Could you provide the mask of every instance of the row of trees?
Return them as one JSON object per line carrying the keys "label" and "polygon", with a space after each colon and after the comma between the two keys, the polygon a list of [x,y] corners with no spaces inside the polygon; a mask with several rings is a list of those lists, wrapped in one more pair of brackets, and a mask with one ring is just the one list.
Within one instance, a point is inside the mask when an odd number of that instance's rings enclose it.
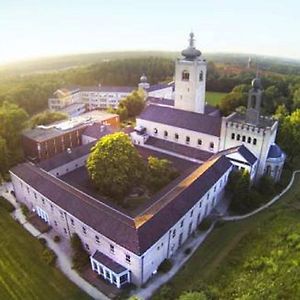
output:
{"label": "row of trees", "polygon": [[5,175],[9,168],[22,159],[22,152],[20,142],[21,131],[25,128],[28,117],[27,113],[16,105],[8,102],[4,102],[0,107],[0,179]]}
{"label": "row of trees", "polygon": [[127,135],[123,133],[120,132],[108,135],[100,139],[92,149],[87,161],[87,170],[92,181],[101,194],[105,195],[118,201],[123,201],[126,196],[135,188],[145,186],[152,192],[155,192],[174,179],[178,176],[177,172],[168,160],[163,160],[153,157],[149,157],[146,165],[143,160]]}

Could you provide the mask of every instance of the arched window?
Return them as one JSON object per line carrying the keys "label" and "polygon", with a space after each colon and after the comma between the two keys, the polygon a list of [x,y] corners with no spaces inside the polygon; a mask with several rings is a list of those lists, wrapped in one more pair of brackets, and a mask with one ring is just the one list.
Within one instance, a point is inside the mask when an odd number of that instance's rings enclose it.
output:
{"label": "arched window", "polygon": [[240,134],[238,134],[237,137],[237,141],[241,140],[240,139]]}
{"label": "arched window", "polygon": [[185,81],[189,81],[189,79],[190,75],[188,71],[184,70],[182,73],[182,80]]}
{"label": "arched window", "polygon": [[257,143],[257,139],[255,137],[253,140],[253,145],[256,145]]}
{"label": "arched window", "polygon": [[214,143],[212,141],[210,144],[210,148],[213,149],[214,147]]}
{"label": "arched window", "polygon": [[198,145],[202,145],[202,140],[200,139],[198,139]]}
{"label": "arched window", "polygon": [[156,128],[154,128],[154,134],[157,134],[158,133],[158,129]]}
{"label": "arched window", "polygon": [[252,140],[251,137],[248,137],[248,138],[247,142],[250,143],[251,143]]}
{"label": "arched window", "polygon": [[164,131],[164,137],[167,138],[168,136],[168,132],[166,131]]}
{"label": "arched window", "polygon": [[245,142],[246,140],[246,136],[242,136],[242,141]]}
{"label": "arched window", "polygon": [[179,136],[176,132],[175,134],[175,139],[178,140],[179,138]]}
{"label": "arched window", "polygon": [[188,145],[190,141],[190,137],[188,136],[186,136],[186,142]]}
{"label": "arched window", "polygon": [[231,138],[234,139],[235,139],[235,133],[232,133]]}
{"label": "arched window", "polygon": [[203,71],[201,70],[199,74],[199,81],[203,81]]}
{"label": "arched window", "polygon": [[251,108],[255,108],[256,106],[256,95],[252,95],[251,98]]}

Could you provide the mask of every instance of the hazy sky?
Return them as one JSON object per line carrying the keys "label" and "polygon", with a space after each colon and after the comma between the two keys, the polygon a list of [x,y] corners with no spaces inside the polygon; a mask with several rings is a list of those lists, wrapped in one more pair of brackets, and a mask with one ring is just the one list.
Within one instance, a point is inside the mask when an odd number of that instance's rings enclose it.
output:
{"label": "hazy sky", "polygon": [[300,58],[300,1],[254,0],[249,1],[237,0],[190,0],[138,0],[0,0],[0,64],[19,59],[61,54],[115,50],[180,50],[187,45],[188,34],[192,28],[195,34],[197,47],[203,52],[233,52],[254,53],[288,57]]}

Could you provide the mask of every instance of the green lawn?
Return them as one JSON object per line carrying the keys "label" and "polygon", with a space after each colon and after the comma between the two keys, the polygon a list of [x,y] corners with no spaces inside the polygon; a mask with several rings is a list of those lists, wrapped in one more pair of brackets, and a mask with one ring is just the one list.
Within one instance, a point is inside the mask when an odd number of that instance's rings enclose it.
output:
{"label": "green lawn", "polygon": [[217,92],[213,92],[207,91],[206,94],[206,100],[210,105],[214,105],[214,106],[218,104],[222,98],[227,94],[225,93]]}
{"label": "green lawn", "polygon": [[88,296],[67,279],[60,271],[55,268],[50,267],[43,262],[41,256],[42,247],[38,240],[34,238],[12,219],[4,209],[0,207],[0,298],[4,300],[16,299],[29,300],[40,300],[44,299],[51,300],[57,300],[61,299],[72,300],[81,300],[90,299]]}
{"label": "green lawn", "polygon": [[209,299],[300,299],[300,175],[298,175],[291,191],[275,205],[267,210],[249,219],[238,222],[222,223],[217,226],[209,237],[172,281],[155,295],[153,299],[160,299],[163,294],[165,299],[175,299],[186,290],[200,290],[205,291]]}

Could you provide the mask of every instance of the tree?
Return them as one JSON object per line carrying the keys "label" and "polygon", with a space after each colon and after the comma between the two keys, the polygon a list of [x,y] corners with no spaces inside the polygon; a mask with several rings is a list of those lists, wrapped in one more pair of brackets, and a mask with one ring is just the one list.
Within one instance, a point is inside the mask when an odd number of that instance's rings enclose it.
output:
{"label": "tree", "polygon": [[72,260],[73,268],[78,271],[81,271],[83,267],[87,265],[89,261],[89,255],[85,249],[79,236],[75,233],[71,236],[71,241],[72,255]]}
{"label": "tree", "polygon": [[159,159],[155,157],[149,155],[148,160],[148,164],[147,168],[148,172],[147,180],[147,184],[150,190],[153,192],[157,191],[174,179],[178,176],[178,172],[175,169],[170,161],[166,159]]}
{"label": "tree", "polygon": [[232,92],[228,94],[223,98],[221,100],[219,107],[223,115],[228,115],[236,110],[236,108],[243,106],[246,106],[248,94],[244,91],[244,85],[240,86],[238,86],[234,88]]}
{"label": "tree", "polygon": [[37,114],[32,117],[30,121],[32,127],[34,127],[38,125],[47,125],[57,121],[63,120],[68,118],[67,114],[60,112],[54,112],[46,111]]}
{"label": "tree", "polygon": [[282,149],[287,153],[289,161],[292,162],[295,157],[299,155],[300,151],[300,109],[295,110],[292,114],[287,116],[283,118],[281,124],[278,137],[278,141]]}
{"label": "tree", "polygon": [[249,201],[251,201],[250,196],[249,198],[250,186],[250,176],[249,172],[245,171],[241,171],[237,170],[239,171],[234,171],[230,174],[226,189],[231,195],[231,209],[238,212],[246,212],[249,207]]}
{"label": "tree", "polygon": [[7,141],[0,136],[0,177],[6,173],[8,169],[9,165],[9,156],[7,147],[6,142]]}
{"label": "tree", "polygon": [[140,89],[139,91],[135,91],[129,95],[124,99],[120,101],[119,108],[117,109],[122,109],[126,108],[127,109],[128,117],[135,117],[141,113],[144,108],[145,105],[144,94]]}
{"label": "tree", "polygon": [[207,299],[206,295],[202,292],[186,292],[184,293],[180,296],[178,300],[207,300]]}
{"label": "tree", "polygon": [[100,139],[92,149],[87,161],[87,167],[89,175],[96,188],[103,194],[113,198],[116,200],[121,200],[135,185],[139,185],[142,181],[144,173],[144,165],[142,159],[133,145],[129,137],[123,133],[120,132],[108,135]]}

